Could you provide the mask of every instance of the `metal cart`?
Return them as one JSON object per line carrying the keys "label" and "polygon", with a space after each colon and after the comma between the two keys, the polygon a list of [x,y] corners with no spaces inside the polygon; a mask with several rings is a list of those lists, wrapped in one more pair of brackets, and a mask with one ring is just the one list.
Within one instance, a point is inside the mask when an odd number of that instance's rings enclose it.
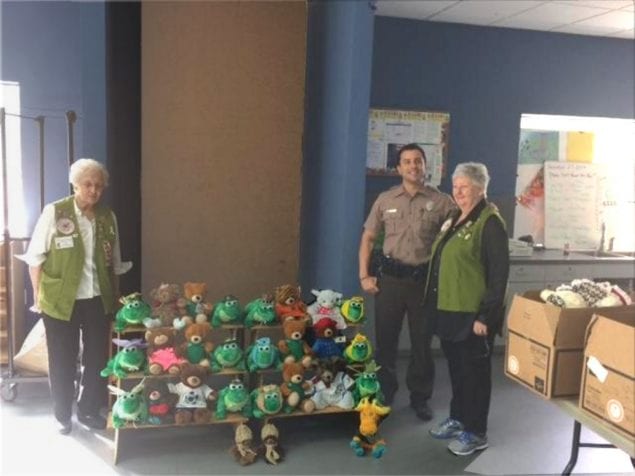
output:
{"label": "metal cart", "polygon": [[[8,172],[6,138],[6,117],[10,116],[34,121],[37,125],[39,134],[39,155],[40,211],[44,206],[44,130],[45,116],[32,117],[24,115],[7,113],[4,108],[0,108],[0,129],[2,173],[3,208],[4,228],[3,233],[4,283],[6,314],[7,348],[7,363],[6,368],[2,368],[0,379],[0,397],[7,402],[13,401],[18,395],[18,384],[25,383],[48,382],[48,375],[20,375],[16,370],[14,363],[15,352],[14,345],[14,319],[12,303],[12,244],[18,242],[25,242],[30,239],[26,237],[20,238],[12,237],[9,228],[9,206],[8,185],[9,181]],[[66,114],[67,132],[67,146],[69,167],[73,160],[73,127],[76,120],[76,114],[69,110]]]}

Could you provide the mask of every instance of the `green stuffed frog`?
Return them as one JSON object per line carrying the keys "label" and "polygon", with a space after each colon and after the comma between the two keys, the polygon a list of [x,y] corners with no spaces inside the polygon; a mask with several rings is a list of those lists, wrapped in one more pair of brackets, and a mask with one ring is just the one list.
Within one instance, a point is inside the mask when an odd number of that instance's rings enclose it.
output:
{"label": "green stuffed frog", "polygon": [[273,295],[263,295],[262,297],[254,300],[247,304],[245,308],[246,315],[245,320],[245,326],[250,328],[256,325],[265,325],[265,326],[277,324],[278,320],[274,307]]}
{"label": "green stuffed frog", "polygon": [[112,342],[122,349],[107,362],[107,366],[99,373],[103,377],[107,377],[113,375],[118,378],[125,378],[129,373],[143,371],[146,363],[146,353],[144,349],[147,346],[142,339],[134,339],[130,340],[122,339],[113,339]]}
{"label": "green stuffed frog", "polygon": [[280,357],[280,353],[277,347],[273,345],[269,337],[262,337],[257,339],[253,345],[248,348],[247,353],[247,367],[250,372],[272,368],[279,370],[282,368],[282,362]]}
{"label": "green stuffed frog", "polygon": [[363,398],[367,398],[370,400],[375,400],[382,405],[386,402],[378,379],[377,374],[381,367],[376,365],[376,361],[372,360],[366,364],[364,370],[355,377],[355,386],[352,391],[355,404],[356,406]]}
{"label": "green stuffed frog", "polygon": [[253,416],[260,419],[279,413],[283,410],[284,402],[280,387],[274,384],[269,384],[258,387],[251,392],[251,397],[253,412]]}
{"label": "green stuffed frog", "polygon": [[114,328],[115,332],[122,332],[127,326],[143,325],[144,320],[151,318],[151,308],[147,303],[143,301],[141,293],[133,293],[120,298],[120,301],[124,306],[118,310],[116,314]]}
{"label": "green stuffed frog", "polygon": [[357,333],[344,351],[344,356],[349,364],[361,364],[369,361],[372,357],[373,348],[367,337],[360,333]]}
{"label": "green stuffed frog", "polygon": [[252,416],[252,409],[250,396],[243,383],[240,379],[235,379],[230,382],[228,386],[222,389],[219,394],[215,414],[215,419],[222,420],[227,417],[227,412],[237,413],[241,412],[244,417],[249,418]]}
{"label": "green stuffed frog", "polygon": [[213,327],[218,327],[227,324],[240,324],[242,319],[243,313],[237,298],[231,295],[229,295],[224,297],[221,301],[215,304],[211,322]]}
{"label": "green stuffed frog", "polygon": [[240,370],[245,370],[244,355],[242,349],[238,344],[237,339],[230,338],[225,340],[222,344],[218,345],[212,354],[212,372],[218,372],[230,368]]}

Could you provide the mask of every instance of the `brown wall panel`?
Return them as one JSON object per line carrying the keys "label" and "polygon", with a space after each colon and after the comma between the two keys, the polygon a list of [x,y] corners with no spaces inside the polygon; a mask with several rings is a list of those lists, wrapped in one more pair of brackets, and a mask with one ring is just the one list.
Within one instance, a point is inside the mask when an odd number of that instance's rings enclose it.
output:
{"label": "brown wall panel", "polygon": [[216,300],[228,293],[236,294],[244,303],[279,284],[297,281],[306,46],[306,6],[304,2],[234,2],[143,2],[142,13],[142,287],[145,292],[162,282],[206,281],[209,286],[209,300]]}

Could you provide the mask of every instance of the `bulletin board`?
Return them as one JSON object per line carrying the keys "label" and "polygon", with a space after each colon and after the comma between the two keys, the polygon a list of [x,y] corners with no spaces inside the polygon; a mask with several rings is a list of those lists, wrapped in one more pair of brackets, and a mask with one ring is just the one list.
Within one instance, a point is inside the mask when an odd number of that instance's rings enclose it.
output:
{"label": "bulletin board", "polygon": [[384,109],[370,109],[369,114],[367,158],[367,175],[398,175],[396,168],[398,161],[398,152],[401,147],[410,143],[417,143],[425,151],[427,164],[425,182],[437,186],[439,185],[447,167],[448,146],[450,115],[444,112],[406,110]]}

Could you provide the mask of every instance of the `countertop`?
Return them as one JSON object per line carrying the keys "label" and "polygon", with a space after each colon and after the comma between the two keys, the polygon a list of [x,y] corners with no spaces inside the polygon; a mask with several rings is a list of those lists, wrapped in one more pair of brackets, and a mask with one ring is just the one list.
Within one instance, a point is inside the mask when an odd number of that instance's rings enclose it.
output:
{"label": "countertop", "polygon": [[578,252],[572,250],[566,257],[562,250],[550,249],[538,250],[534,249],[532,256],[510,256],[510,260],[511,264],[551,263],[566,264],[564,263],[593,264],[597,264],[604,263],[608,264],[619,263],[633,263],[635,266],[635,258],[631,256],[604,256],[598,257],[592,256]]}

